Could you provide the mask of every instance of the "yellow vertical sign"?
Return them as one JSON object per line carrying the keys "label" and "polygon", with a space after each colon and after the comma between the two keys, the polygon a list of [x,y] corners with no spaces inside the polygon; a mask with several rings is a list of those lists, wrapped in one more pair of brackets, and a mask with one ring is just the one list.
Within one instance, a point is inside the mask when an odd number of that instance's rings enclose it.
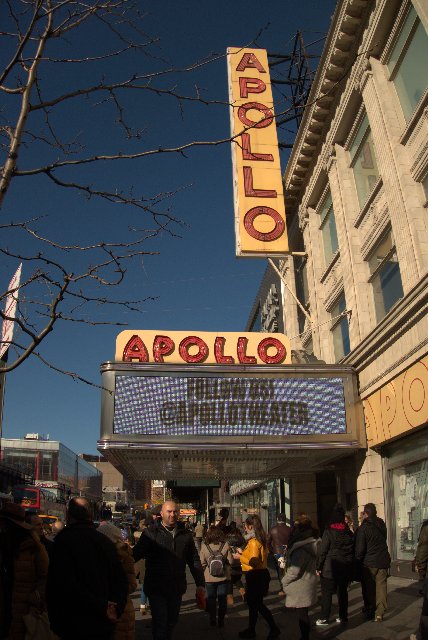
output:
{"label": "yellow vertical sign", "polygon": [[232,152],[235,210],[236,256],[279,256],[289,251],[288,244],[284,197],[270,77],[266,50],[260,49],[234,48],[227,48],[232,145]]}

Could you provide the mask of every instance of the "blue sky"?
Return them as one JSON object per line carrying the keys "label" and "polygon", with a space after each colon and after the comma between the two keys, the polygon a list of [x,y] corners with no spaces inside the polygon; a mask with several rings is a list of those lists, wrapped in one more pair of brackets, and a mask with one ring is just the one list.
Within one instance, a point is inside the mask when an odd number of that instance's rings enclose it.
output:
{"label": "blue sky", "polygon": [[[109,184],[133,185],[147,196],[168,192],[175,194],[161,204],[170,207],[173,215],[185,223],[178,231],[181,237],[160,236],[146,243],[147,250],[160,251],[159,255],[139,257],[130,268],[124,285],[113,295],[126,300],[153,298],[141,306],[140,314],[113,307],[95,308],[85,318],[106,322],[122,322],[135,329],[238,331],[244,328],[266,265],[263,259],[237,259],[235,253],[231,158],[229,145],[193,149],[184,156],[166,155],[101,168],[92,175]],[[136,54],[127,58],[130,71],[145,72],[170,66],[183,68],[199,60],[223,56],[228,46],[245,46],[257,38],[257,45],[273,53],[289,53],[296,29],[302,30],[306,43],[326,35],[335,6],[334,0],[273,1],[264,5],[252,0],[218,1],[214,3],[169,1],[140,4],[147,13],[142,24],[145,31],[159,38],[152,50],[156,58]],[[3,429],[3,437],[21,437],[28,432],[38,432],[59,440],[77,452],[95,453],[99,430],[100,393],[97,388],[74,382],[32,358],[7,376]],[[144,130],[141,140],[120,144],[126,150],[174,146],[194,140],[217,140],[229,135],[226,59],[221,58],[203,66],[193,73],[165,79],[160,86],[169,87],[178,82],[176,89],[189,94],[197,84],[205,96],[220,103],[206,106],[192,103],[181,106],[173,97],[152,95],[126,97],[130,121]],[[40,227],[58,241],[83,242],[101,236],[111,239],[119,237],[123,226],[144,224],[138,217],[119,207],[85,199],[52,187],[45,178],[16,181],[2,210],[7,220],[15,215],[46,215]],[[40,352],[56,366],[99,383],[99,363],[113,358],[118,327],[64,323],[59,324],[43,344]],[[62,107],[58,112],[58,126],[63,134],[82,129],[88,146],[108,153],[119,141],[116,132],[92,105]],[[45,80],[47,95],[86,81],[86,69],[80,65],[64,72],[56,68]],[[82,30],[76,39],[70,38],[63,47],[91,55],[99,49],[98,33]],[[4,289],[18,263],[0,261],[0,286]],[[23,162],[35,165],[34,149],[23,150]],[[119,73],[118,62],[111,61],[109,71]],[[277,113],[283,106],[281,95],[277,94]],[[28,241],[13,237],[15,243]]]}

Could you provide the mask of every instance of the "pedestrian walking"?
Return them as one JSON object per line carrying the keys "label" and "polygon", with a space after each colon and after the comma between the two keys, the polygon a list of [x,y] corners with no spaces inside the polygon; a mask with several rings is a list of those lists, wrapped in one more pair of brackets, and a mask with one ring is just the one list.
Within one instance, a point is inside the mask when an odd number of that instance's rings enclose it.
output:
{"label": "pedestrian walking", "polygon": [[237,635],[241,638],[254,638],[256,634],[256,625],[259,612],[268,624],[270,629],[267,639],[272,640],[280,635],[280,631],[273,618],[272,614],[263,601],[268,592],[270,579],[270,575],[267,566],[268,551],[267,546],[267,536],[257,515],[252,515],[247,517],[244,524],[246,545],[244,549],[238,548],[234,558],[240,560],[245,581],[245,595],[249,613],[248,627]]}
{"label": "pedestrian walking", "polygon": [[16,640],[24,640],[26,633],[24,618],[32,609],[41,614],[46,611],[45,589],[48,570],[48,555],[35,532],[32,525],[25,521],[25,511],[20,505],[6,502],[0,512],[0,637]]}
{"label": "pedestrian walking", "polygon": [[376,508],[373,503],[369,503],[364,506],[362,522],[356,533],[355,556],[362,566],[362,584],[365,603],[366,615],[368,619],[373,619],[377,622],[381,622],[387,607],[387,578],[391,560],[387,545],[387,530],[384,521],[378,517]]}
{"label": "pedestrian walking", "polygon": [[287,548],[291,531],[291,527],[286,524],[286,518],[285,514],[281,513],[277,517],[277,521],[275,526],[273,526],[269,532],[267,540],[269,551],[272,553],[280,587],[279,596],[285,595],[282,590],[282,585],[283,570],[280,565],[280,558],[283,558]]}
{"label": "pedestrian walking", "polygon": [[306,514],[301,514],[295,521],[292,534],[289,539],[287,557],[287,569],[282,581],[283,590],[286,596],[285,603],[287,613],[295,616],[298,622],[302,640],[309,640],[310,629],[309,608],[317,602],[317,580],[316,571],[319,542],[317,531],[312,526],[312,522]]}
{"label": "pedestrian walking", "polygon": [[70,499],[67,511],[67,526],[56,536],[48,573],[47,592],[48,609],[52,630],[63,640],[109,640],[113,638],[115,624],[124,611],[128,594],[128,581],[120,562],[114,544],[104,535],[99,532],[94,525],[88,500],[82,497]]}
{"label": "pedestrian walking", "polygon": [[327,626],[329,622],[333,594],[337,593],[339,608],[339,616],[335,619],[337,623],[346,624],[348,620],[348,585],[352,578],[352,573],[354,553],[354,535],[345,521],[345,513],[341,505],[336,505],[330,517],[328,526],[323,533],[317,565],[317,573],[320,577],[321,587],[321,616],[316,622],[316,626]]}
{"label": "pedestrian walking", "polygon": [[207,533],[202,543],[200,554],[201,565],[204,571],[205,585],[207,596],[207,610],[209,614],[210,622],[211,626],[223,627],[227,608],[227,597],[231,576],[230,564],[233,560],[230,547],[226,541],[226,537],[224,531],[217,527],[213,527]]}
{"label": "pedestrian walking", "polygon": [[242,581],[242,568],[240,560],[233,557],[239,547],[242,549],[245,545],[245,540],[235,521],[231,521],[228,532],[226,534],[226,539],[231,549],[232,555],[232,559],[230,562],[231,578],[228,584],[228,589],[227,602],[228,606],[233,606],[234,602],[234,598],[233,591],[234,587],[238,588],[242,594],[245,590]]}
{"label": "pedestrian walking", "polygon": [[195,533],[195,539],[198,552],[200,552],[201,548],[204,531],[202,523],[199,520],[196,525],[194,533]]}
{"label": "pedestrian walking", "polygon": [[423,581],[427,575],[428,553],[428,520],[425,520],[422,524],[421,529],[419,534],[415,557],[415,563],[416,569],[419,574],[419,579]]}
{"label": "pedestrian walking", "polygon": [[188,565],[196,584],[196,598],[199,593],[205,593],[205,584],[203,571],[191,532],[186,529],[183,523],[178,522],[179,509],[177,504],[172,501],[167,501],[162,506],[160,519],[145,529],[133,550],[134,559],[136,562],[144,557],[146,561],[144,584],[144,591],[149,599],[152,618],[152,631],[154,640],[171,640],[174,627],[178,620],[182,597],[187,588],[185,570]]}
{"label": "pedestrian walking", "polygon": [[120,529],[115,531],[106,524],[98,526],[98,532],[106,536],[112,541],[116,549],[117,554],[123,569],[126,574],[128,583],[128,595],[124,611],[115,624],[113,636],[113,640],[135,640],[135,613],[133,603],[130,596],[137,589],[137,581],[134,566],[134,561],[131,549],[127,543],[123,541]]}

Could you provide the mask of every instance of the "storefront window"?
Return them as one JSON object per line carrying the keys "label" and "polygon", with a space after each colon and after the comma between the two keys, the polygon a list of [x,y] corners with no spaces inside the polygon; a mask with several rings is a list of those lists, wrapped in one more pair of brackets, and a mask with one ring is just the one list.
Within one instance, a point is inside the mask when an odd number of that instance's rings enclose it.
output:
{"label": "storefront window", "polygon": [[392,481],[396,523],[395,542],[396,547],[394,557],[399,560],[413,560],[415,553],[422,522],[428,518],[428,460],[424,460],[392,469]]}

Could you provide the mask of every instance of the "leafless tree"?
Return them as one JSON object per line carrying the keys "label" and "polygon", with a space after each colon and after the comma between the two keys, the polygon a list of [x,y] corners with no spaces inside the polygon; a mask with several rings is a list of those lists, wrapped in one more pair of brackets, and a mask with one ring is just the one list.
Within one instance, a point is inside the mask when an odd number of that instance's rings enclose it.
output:
{"label": "leafless tree", "polygon": [[[128,114],[131,102],[137,100],[141,106],[151,96],[169,96],[181,106],[187,102],[209,104],[197,86],[187,94],[179,91],[176,76],[188,76],[213,59],[202,60],[185,69],[172,67],[156,53],[157,40],[144,32],[144,16],[140,11],[141,2],[130,0],[3,0],[1,33],[2,45],[0,79],[3,107],[0,111],[1,176],[0,181],[0,228],[2,236],[0,259],[4,278],[11,277],[19,263],[23,262],[23,278],[18,288],[0,294],[0,319],[14,321],[15,331],[4,372],[11,371],[33,354],[43,359],[38,347],[59,321],[97,323],[90,310],[93,305],[111,305],[132,310],[140,309],[145,300],[121,300],[109,291],[122,283],[131,260],[157,252],[145,248],[160,233],[178,234],[183,223],[174,217],[169,201],[173,192],[149,193],[149,187],[120,184],[119,173],[110,167],[162,154],[184,154],[189,147],[205,143],[190,140],[176,147],[149,146],[144,129],[135,126]],[[111,232],[76,230],[69,218],[52,226],[37,198],[41,192],[78,202],[90,220],[91,207],[119,208],[123,212],[111,238]],[[11,294],[18,294],[18,312],[14,320],[5,311],[5,302]],[[8,197],[11,191],[18,194],[21,211],[8,211]],[[130,73],[131,67],[150,71]],[[99,127],[105,132],[100,145]],[[98,126],[98,136],[91,135]]]}

